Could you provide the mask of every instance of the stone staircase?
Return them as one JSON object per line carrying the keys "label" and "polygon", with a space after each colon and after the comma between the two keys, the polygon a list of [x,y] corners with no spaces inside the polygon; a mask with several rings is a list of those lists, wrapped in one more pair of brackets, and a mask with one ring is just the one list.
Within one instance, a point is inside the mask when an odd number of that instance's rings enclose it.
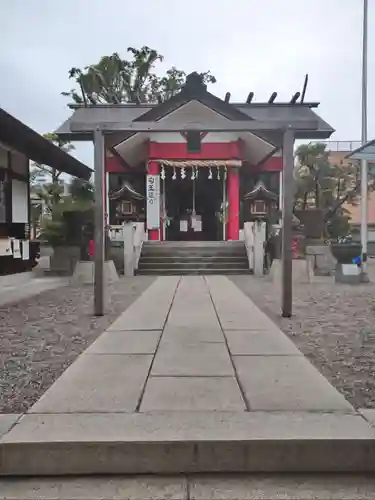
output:
{"label": "stone staircase", "polygon": [[218,274],[225,275],[250,273],[249,268],[247,255],[245,246],[243,242],[236,241],[232,242],[221,242],[145,242],[143,246],[138,269],[137,274],[148,275],[199,275]]}

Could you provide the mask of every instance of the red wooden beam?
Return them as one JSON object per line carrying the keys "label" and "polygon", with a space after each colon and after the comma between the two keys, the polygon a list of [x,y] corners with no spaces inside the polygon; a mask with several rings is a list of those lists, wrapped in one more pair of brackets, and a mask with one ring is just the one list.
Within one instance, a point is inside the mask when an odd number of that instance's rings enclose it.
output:
{"label": "red wooden beam", "polygon": [[165,159],[178,160],[201,159],[242,159],[242,157],[238,142],[208,143],[201,143],[201,153],[187,153],[187,142],[173,143],[161,143],[150,141],[149,144],[149,159]]}

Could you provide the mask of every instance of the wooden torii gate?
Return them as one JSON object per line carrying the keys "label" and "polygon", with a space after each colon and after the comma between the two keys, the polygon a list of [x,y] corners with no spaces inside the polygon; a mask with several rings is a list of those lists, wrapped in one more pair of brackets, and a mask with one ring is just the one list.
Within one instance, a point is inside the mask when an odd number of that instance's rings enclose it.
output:
{"label": "wooden torii gate", "polygon": [[101,122],[95,123],[71,122],[70,127],[71,133],[82,133],[94,142],[94,161],[96,200],[95,207],[95,247],[94,270],[94,313],[99,316],[104,314],[104,268],[105,246],[104,211],[105,159],[105,145],[104,136],[122,132],[176,132],[189,131],[212,132],[270,132],[279,133],[282,138],[283,161],[282,212],[282,293],[281,308],[283,317],[290,317],[292,313],[292,229],[294,182],[294,138],[296,132],[311,132],[318,129],[318,121],[293,120],[287,121],[269,121],[245,120],[243,121],[228,121],[221,124],[205,123],[199,122],[166,124],[162,122]]}

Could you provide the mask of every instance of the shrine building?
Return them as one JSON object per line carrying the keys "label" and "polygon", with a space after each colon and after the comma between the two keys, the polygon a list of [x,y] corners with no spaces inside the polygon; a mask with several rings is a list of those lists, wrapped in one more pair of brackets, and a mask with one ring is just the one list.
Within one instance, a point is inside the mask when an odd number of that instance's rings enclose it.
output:
{"label": "shrine building", "polygon": [[[173,125],[174,131],[120,131],[105,135],[105,159],[106,181],[104,200],[107,222],[111,226],[118,226],[127,221],[144,221],[149,240],[158,241],[205,241],[238,240],[244,223],[251,218],[249,196],[260,183],[274,195],[275,203],[280,205],[282,184],[282,135],[273,130],[231,131],[230,122],[255,121],[273,123],[293,121],[310,123],[317,122],[314,130],[295,130],[295,140],[323,140],[329,138],[335,130],[314,112],[320,103],[301,102],[299,92],[288,102],[276,102],[275,92],[266,103],[253,102],[254,94],[250,93],[245,103],[231,103],[229,92],[223,100],[209,92],[196,72],[187,77],[186,84],[179,93],[164,102],[91,105],[72,105],[73,115],[56,131],[60,136],[73,141],[91,139],[83,132],[71,130],[71,123],[139,123],[146,122]],[[221,124],[220,131],[207,132],[199,131],[198,123]],[[188,124],[195,124],[191,131]]]}

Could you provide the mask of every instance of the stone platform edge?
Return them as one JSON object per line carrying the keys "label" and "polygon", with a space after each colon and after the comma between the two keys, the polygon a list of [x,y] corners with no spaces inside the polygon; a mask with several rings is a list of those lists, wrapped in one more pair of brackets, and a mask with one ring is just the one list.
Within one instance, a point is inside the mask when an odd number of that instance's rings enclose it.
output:
{"label": "stone platform edge", "polygon": [[236,474],[232,475],[206,475],[148,476],[84,477],[71,477],[55,479],[47,478],[22,478],[0,479],[0,500],[36,500],[45,499],[76,500],[86,498],[93,500],[100,500],[112,498],[118,500],[144,500],[148,499],[171,500],[267,500],[313,500],[362,500],[375,498],[375,478],[367,475],[321,474]]}
{"label": "stone platform edge", "polygon": [[167,414],[161,412],[149,414],[27,414],[7,433],[0,439],[0,475],[5,476],[39,476],[90,474],[156,474],[236,472],[375,472],[375,431],[360,414],[338,412],[330,413],[302,412],[171,412]]}

